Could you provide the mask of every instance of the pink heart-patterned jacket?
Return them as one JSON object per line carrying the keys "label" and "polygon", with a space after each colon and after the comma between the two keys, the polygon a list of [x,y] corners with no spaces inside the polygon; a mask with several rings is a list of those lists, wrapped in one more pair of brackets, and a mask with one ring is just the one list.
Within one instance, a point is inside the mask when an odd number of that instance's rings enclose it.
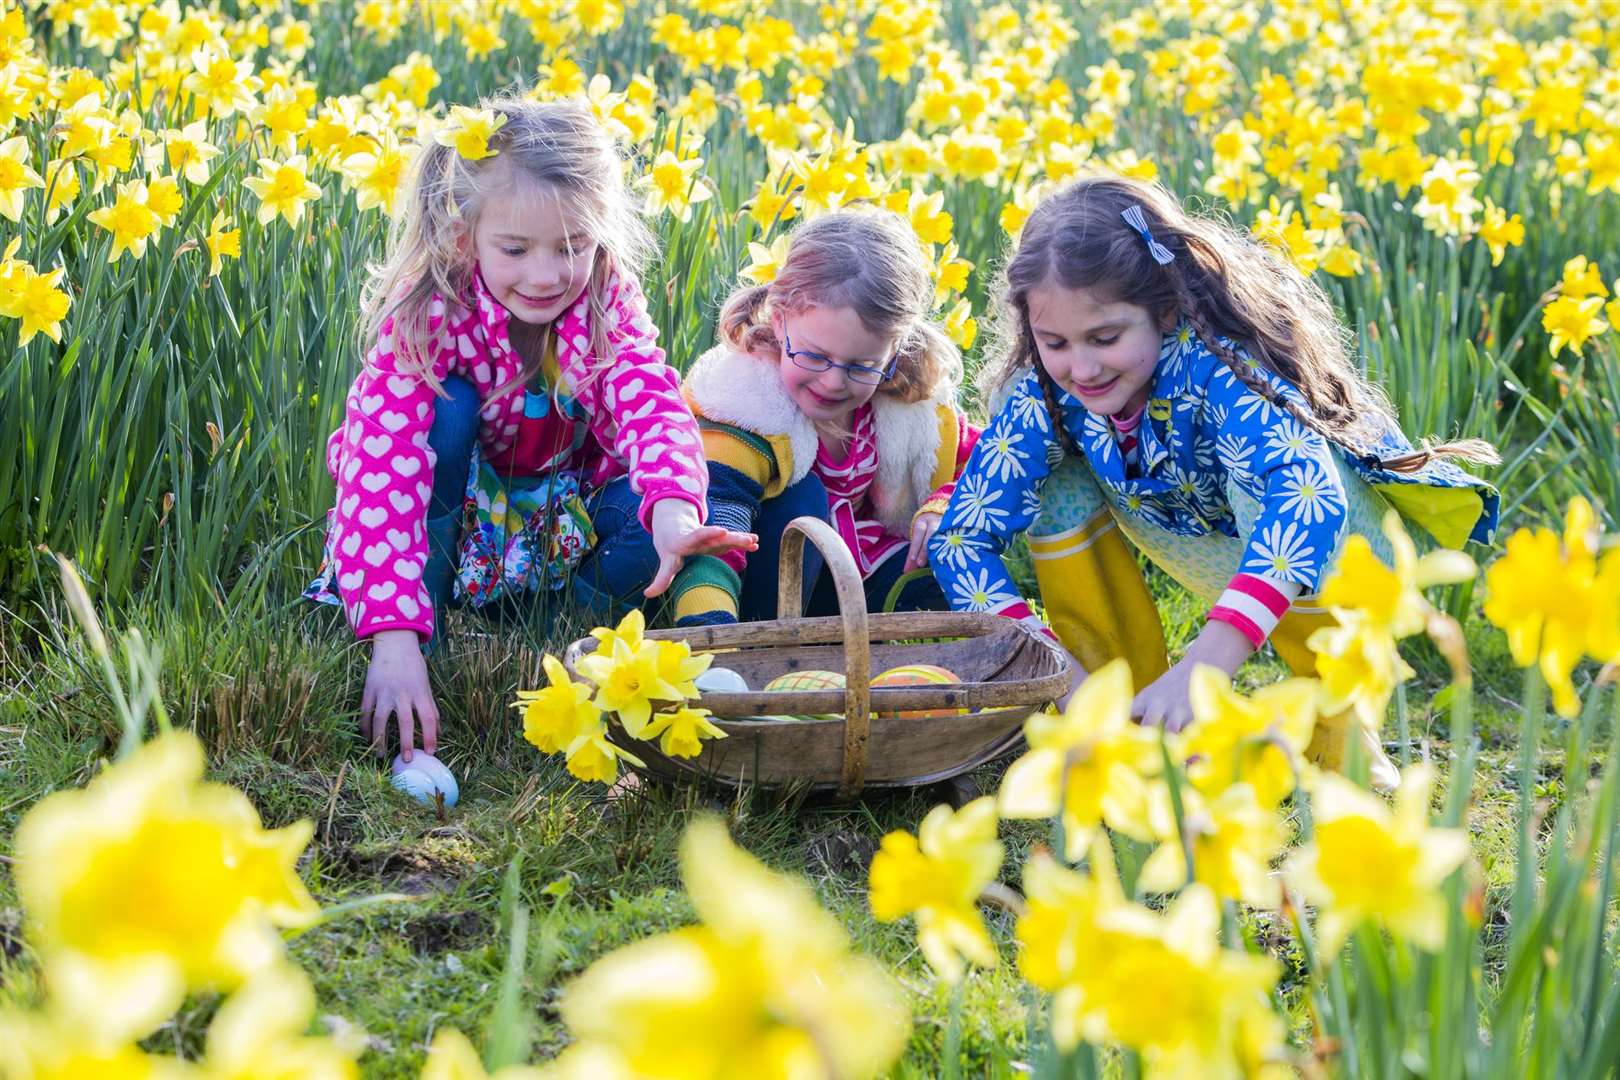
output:
{"label": "pink heart-patterned jacket", "polygon": [[[392,347],[392,322],[386,321],[347,397],[344,424],[328,439],[327,464],[336,484],[335,508],[329,516],[328,559],[351,625],[362,639],[384,630],[412,629],[425,639],[433,630],[431,602],[421,583],[428,553],[425,525],[435,462],[427,441],[438,397],[423,377],[403,370]],[[707,476],[697,424],[679,390],[679,377],[665,362],[640,289],[633,280],[613,274],[606,288],[613,355],[601,361],[591,353],[589,297],[583,295],[557,322],[557,357],[563,380],[589,417],[590,437],[567,464],[588,491],[628,471],[632,489],[641,496],[640,520],[647,527],[653,503],[668,497],[687,500],[705,517]],[[523,416],[525,391],[518,379],[524,363],[508,337],[508,312],[489,292],[476,270],[469,293],[450,304],[436,297],[430,309],[430,369],[437,380],[454,374],[473,382],[483,403],[478,438],[487,459],[511,448]]]}

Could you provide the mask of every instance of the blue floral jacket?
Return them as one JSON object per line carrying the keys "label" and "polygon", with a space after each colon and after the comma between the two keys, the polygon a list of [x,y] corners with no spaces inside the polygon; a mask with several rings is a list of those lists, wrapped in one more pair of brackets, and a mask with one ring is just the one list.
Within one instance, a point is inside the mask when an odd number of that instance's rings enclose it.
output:
{"label": "blue floral jacket", "polygon": [[[1140,466],[1128,477],[1111,424],[1060,390],[1057,396],[1062,422],[1114,504],[1147,523],[1180,535],[1240,534],[1227,494],[1229,482],[1261,506],[1238,570],[1296,582],[1308,593],[1314,591],[1345,533],[1346,498],[1337,463],[1344,462],[1399,509],[1450,547],[1469,541],[1488,542],[1495,528],[1500,498],[1492,487],[1446,461],[1433,461],[1414,473],[1396,473],[1321,437],[1244,385],[1184,323],[1164,337],[1140,434]],[[1026,530],[1040,511],[1042,484],[1063,455],[1035,374],[1031,371],[1017,385],[984,431],[965,468],[929,550],[934,571],[955,608],[999,610],[1018,596],[999,556],[1014,536]],[[1385,459],[1413,451],[1410,441],[1392,425],[1370,451]],[[1304,398],[1288,380],[1251,361],[1256,371],[1289,398],[1304,406]]]}

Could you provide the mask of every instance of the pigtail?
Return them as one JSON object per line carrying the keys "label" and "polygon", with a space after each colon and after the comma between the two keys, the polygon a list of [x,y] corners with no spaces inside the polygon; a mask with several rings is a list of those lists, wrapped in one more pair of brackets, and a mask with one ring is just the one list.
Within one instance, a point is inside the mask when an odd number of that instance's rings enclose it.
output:
{"label": "pigtail", "polygon": [[722,305],[718,328],[722,339],[735,350],[746,353],[764,353],[774,351],[778,346],[774,331],[764,316],[770,291],[769,284],[760,284],[735,290]]}
{"label": "pigtail", "polygon": [[1021,302],[1016,306],[1022,323],[1021,336],[1016,355],[1009,361],[1009,367],[1020,368],[1027,363],[1034,371],[1050,421],[1060,446],[1066,454],[1078,456],[1082,453],[1079,445],[1067,428],[1057,396],[1058,390],[1055,381],[1040,360],[1037,345],[1028,320],[1027,310]]}
{"label": "pigtail", "polygon": [[962,380],[963,370],[960,354],[952,340],[938,324],[930,320],[923,319],[914,323],[906,332],[896,347],[893,362],[895,374],[883,385],[881,392],[907,403],[954,398],[956,388]]}

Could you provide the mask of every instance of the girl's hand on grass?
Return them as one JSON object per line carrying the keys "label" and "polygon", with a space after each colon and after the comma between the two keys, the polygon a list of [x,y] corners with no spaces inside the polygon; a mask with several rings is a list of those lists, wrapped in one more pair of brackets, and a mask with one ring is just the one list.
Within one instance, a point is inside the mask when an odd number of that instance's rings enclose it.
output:
{"label": "girl's hand on grass", "polygon": [[943,515],[938,513],[921,513],[916,516],[912,525],[909,548],[903,571],[907,572],[928,566],[927,544],[940,525]]}
{"label": "girl's hand on grass", "polygon": [[1216,620],[1208,622],[1182,659],[1137,695],[1132,703],[1132,717],[1142,724],[1163,727],[1167,732],[1177,733],[1193,720],[1189,698],[1190,679],[1195,666],[1206,664],[1216,667],[1231,677],[1254,650],[1248,639],[1231,624]]}
{"label": "girl's hand on grass", "polygon": [[654,548],[660,559],[659,569],[653,581],[643,593],[649,598],[661,595],[671,584],[687,557],[703,554],[718,554],[732,550],[755,551],[759,547],[756,534],[733,532],[720,526],[703,525],[693,504],[682,499],[666,498],[654,503],[651,516],[651,533]]}
{"label": "girl's hand on grass", "polygon": [[409,763],[414,753],[415,721],[421,721],[422,747],[429,754],[436,753],[439,716],[430,688],[426,662],[421,651],[417,634],[410,630],[379,631],[372,639],[372,658],[365,682],[360,714],[361,730],[379,756],[386,756],[389,716],[397,717],[401,757]]}

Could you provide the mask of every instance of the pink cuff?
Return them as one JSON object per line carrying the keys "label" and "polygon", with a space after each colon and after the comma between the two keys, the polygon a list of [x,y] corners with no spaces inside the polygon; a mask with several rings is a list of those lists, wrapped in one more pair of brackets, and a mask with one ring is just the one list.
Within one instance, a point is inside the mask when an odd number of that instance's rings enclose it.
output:
{"label": "pink cuff", "polygon": [[1297,583],[1240,573],[1234,576],[1208,615],[1209,620],[1223,622],[1239,630],[1256,649],[1263,645],[1300,591]]}

